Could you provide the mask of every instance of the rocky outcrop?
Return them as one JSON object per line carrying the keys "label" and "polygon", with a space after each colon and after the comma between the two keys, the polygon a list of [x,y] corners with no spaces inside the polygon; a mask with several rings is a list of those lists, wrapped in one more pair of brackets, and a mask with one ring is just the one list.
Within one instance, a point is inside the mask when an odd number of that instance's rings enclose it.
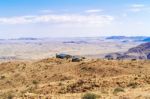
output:
{"label": "rocky outcrop", "polygon": [[131,48],[127,51],[123,53],[111,53],[105,56],[106,59],[150,59],[150,41],[149,43],[145,43],[140,45],[133,48]]}
{"label": "rocky outcrop", "polygon": [[147,58],[150,59],[150,54],[149,55],[148,53]]}
{"label": "rocky outcrop", "polygon": [[137,56],[142,57],[142,59],[145,58],[146,59],[150,59],[150,41],[149,43],[145,43],[133,48],[132,48],[127,51],[127,54],[133,54]]}
{"label": "rocky outcrop", "polygon": [[109,60],[118,59],[124,55],[120,53],[111,53],[105,56],[105,58],[107,58]]}
{"label": "rocky outcrop", "polygon": [[149,54],[150,52],[150,42],[146,43],[145,43],[133,48],[132,48],[128,50],[128,53],[142,53]]}

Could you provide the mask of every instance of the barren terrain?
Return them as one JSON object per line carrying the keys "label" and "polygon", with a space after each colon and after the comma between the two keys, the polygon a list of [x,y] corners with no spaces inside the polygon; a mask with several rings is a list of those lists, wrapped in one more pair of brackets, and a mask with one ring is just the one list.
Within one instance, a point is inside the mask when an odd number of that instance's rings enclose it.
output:
{"label": "barren terrain", "polygon": [[[150,99],[150,60],[107,60],[103,59],[104,55],[115,52],[122,52],[126,51],[130,48],[134,47],[142,43],[140,42],[134,42],[130,41],[128,42],[112,40],[107,40],[103,38],[78,38],[64,39],[65,38],[57,40],[53,39],[24,40],[5,40],[0,41],[0,99],[80,99],[87,93],[93,93],[97,95],[101,99]],[[80,62],[71,62],[71,60],[54,58],[56,53],[66,53],[72,55],[77,55],[84,56],[87,58]]]}
{"label": "barren terrain", "polygon": [[55,39],[48,39],[30,40],[5,40],[0,41],[0,61],[15,60],[33,60],[46,58],[55,56],[56,53],[67,53],[73,55],[81,55],[92,58],[103,58],[105,54],[116,52],[122,52],[126,51],[130,48],[137,46],[140,42],[128,42],[126,43],[118,41],[114,41],[106,40],[102,38],[60,38],[62,39],[59,38]]}
{"label": "barren terrain", "polygon": [[0,65],[0,99],[11,99],[12,97],[15,99],[80,99],[86,93],[94,93],[98,95],[100,99],[150,99],[150,61],[141,60],[141,61],[128,60],[124,61],[111,60],[95,59],[87,59],[83,61],[79,62],[72,62],[69,60],[63,59],[50,58],[46,59],[33,61],[18,61],[2,62]]}

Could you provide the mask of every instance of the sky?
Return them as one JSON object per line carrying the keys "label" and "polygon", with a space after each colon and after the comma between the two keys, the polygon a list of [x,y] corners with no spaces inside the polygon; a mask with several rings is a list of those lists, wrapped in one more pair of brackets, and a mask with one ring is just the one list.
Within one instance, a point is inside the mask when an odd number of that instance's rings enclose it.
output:
{"label": "sky", "polygon": [[108,36],[120,35],[125,36],[150,36],[150,0],[0,0],[0,38],[8,38],[31,37],[39,37],[37,38],[46,37],[85,37]]}

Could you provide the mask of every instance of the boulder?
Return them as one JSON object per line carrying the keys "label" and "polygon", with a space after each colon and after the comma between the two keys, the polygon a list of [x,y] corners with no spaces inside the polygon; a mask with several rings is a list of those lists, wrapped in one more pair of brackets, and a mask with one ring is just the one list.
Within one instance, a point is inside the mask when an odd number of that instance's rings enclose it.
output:
{"label": "boulder", "polygon": [[56,58],[64,59],[68,59],[73,57],[72,56],[68,54],[56,54]]}
{"label": "boulder", "polygon": [[78,56],[73,56],[72,58],[72,62],[79,62],[83,60],[85,58]]}

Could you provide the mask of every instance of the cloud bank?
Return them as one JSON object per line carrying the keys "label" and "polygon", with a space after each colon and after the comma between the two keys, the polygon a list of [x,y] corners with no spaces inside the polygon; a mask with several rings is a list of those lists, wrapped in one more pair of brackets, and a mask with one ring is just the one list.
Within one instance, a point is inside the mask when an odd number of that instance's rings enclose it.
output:
{"label": "cloud bank", "polygon": [[39,15],[27,16],[23,16],[7,17],[0,17],[0,24],[13,24],[11,25],[16,24],[30,24],[34,23],[32,24],[41,23],[48,23],[52,24],[50,23],[55,24],[53,23],[58,24],[76,24],[74,23],[79,24],[95,24],[102,25],[111,23],[114,19],[114,17],[113,16],[105,15],[81,15],[73,14],[75,15],[71,14],[64,14],[60,15],[56,14],[48,14],[46,15]]}

